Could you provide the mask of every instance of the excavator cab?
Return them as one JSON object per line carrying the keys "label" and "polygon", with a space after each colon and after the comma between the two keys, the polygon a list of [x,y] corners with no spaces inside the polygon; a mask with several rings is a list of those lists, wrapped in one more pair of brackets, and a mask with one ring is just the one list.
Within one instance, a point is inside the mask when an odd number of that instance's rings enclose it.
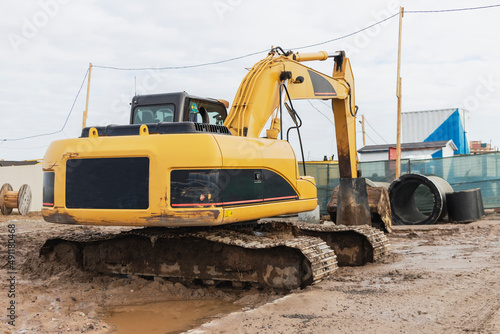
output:
{"label": "excavator cab", "polygon": [[176,93],[141,95],[134,96],[131,103],[131,111],[130,124],[147,124],[167,122],[189,122],[222,125],[227,116],[227,111],[225,101],[207,98],[203,98],[190,95],[185,92],[178,92]]}

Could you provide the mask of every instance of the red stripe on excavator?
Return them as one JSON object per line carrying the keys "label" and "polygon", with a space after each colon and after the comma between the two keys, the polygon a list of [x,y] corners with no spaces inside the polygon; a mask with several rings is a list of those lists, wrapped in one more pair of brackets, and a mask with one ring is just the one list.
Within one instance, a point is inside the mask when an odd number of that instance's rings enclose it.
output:
{"label": "red stripe on excavator", "polygon": [[299,196],[293,195],[295,196],[289,196],[281,197],[269,198],[263,200],[265,201],[282,200],[285,199],[295,199]]}
{"label": "red stripe on excavator", "polygon": [[54,203],[43,203],[43,206],[54,206]]}
{"label": "red stripe on excavator", "polygon": [[259,202],[263,202],[263,200],[261,199],[256,199],[258,200],[254,200],[236,201],[230,202],[210,203],[190,203],[176,204],[172,204],[173,207],[178,206],[219,206],[233,204],[242,204]]}
{"label": "red stripe on excavator", "polygon": [[284,197],[280,197],[261,199],[252,200],[238,201],[227,202],[213,203],[192,203],[176,204],[172,204],[172,207],[176,207],[197,206],[221,206],[235,204],[243,204],[260,202],[278,200],[291,199],[295,199],[299,196],[286,196]]}
{"label": "red stripe on excavator", "polygon": [[337,94],[334,92],[324,92],[326,93],[318,92],[313,93],[316,95],[332,96],[336,96]]}

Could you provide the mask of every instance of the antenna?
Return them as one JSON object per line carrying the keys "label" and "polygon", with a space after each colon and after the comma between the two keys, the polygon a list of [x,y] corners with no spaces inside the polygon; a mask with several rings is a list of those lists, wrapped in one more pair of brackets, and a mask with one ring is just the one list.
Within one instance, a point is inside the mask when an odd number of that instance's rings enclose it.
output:
{"label": "antenna", "polygon": [[134,96],[137,96],[136,85],[136,76],[134,76]]}

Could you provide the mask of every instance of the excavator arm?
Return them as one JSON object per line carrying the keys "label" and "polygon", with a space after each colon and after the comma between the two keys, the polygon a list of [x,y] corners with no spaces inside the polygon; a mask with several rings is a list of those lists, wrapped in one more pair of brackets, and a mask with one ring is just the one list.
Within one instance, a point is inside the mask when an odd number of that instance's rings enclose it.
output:
{"label": "excavator arm", "polygon": [[[304,99],[331,99],[334,116],[337,143],[340,174],[341,178],[357,178],[356,132],[355,127],[355,115],[354,80],[349,60],[342,51],[330,56],[327,52],[305,53],[277,52],[281,49],[277,48],[271,51],[268,56],[253,66],[241,83],[230,111],[229,115],[224,124],[234,135],[255,138],[259,137],[267,122],[280,106],[280,102],[284,102],[290,96],[291,100]],[[335,62],[332,76],[328,76],[302,64],[303,62],[317,60],[325,60],[333,57]],[[284,86],[288,89],[288,94],[283,94]]]}

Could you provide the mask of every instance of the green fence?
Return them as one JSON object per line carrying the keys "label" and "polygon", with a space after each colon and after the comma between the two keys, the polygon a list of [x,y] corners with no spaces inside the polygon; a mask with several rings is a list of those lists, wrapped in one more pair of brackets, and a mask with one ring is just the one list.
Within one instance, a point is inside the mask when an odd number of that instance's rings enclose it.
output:
{"label": "green fence", "polygon": [[[495,208],[500,207],[500,152],[473,155],[463,155],[444,158],[417,160],[411,160],[405,159],[401,161],[401,174],[418,173],[430,176],[438,176],[446,180],[452,187],[456,191],[480,188],[485,208]],[[330,198],[332,190],[338,185],[339,172],[337,163],[327,162],[306,162],[306,174],[315,177],[318,190],[318,201],[322,214],[326,214],[326,206]],[[362,176],[377,182],[391,182],[395,179],[396,161],[376,161],[359,163]]]}

